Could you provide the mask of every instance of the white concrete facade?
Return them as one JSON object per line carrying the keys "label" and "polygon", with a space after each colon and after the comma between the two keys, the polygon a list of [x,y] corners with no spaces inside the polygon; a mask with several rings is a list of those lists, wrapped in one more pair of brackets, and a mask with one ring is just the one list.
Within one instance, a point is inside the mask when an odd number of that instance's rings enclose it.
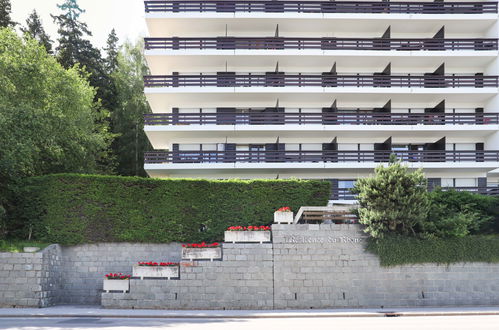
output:
{"label": "white concrete facade", "polygon": [[[412,11],[359,13],[355,12],[273,12],[236,10],[227,12],[202,9],[208,1],[199,1],[199,9],[177,7],[171,11],[171,1],[158,1],[170,9],[145,10],[150,37],[146,39],[145,55],[152,75],[146,78],[145,93],[154,114],[146,116],[145,131],[152,145],[159,152],[146,154],[145,170],[152,177],[240,178],[313,178],[333,180],[333,188],[349,188],[352,180],[369,174],[391,153],[395,153],[412,168],[423,168],[432,184],[453,187],[484,188],[499,184],[499,92],[497,80],[499,69],[497,2],[488,2],[497,9],[471,13],[452,12],[444,8],[438,13]],[[427,6],[436,6],[433,2],[416,1]],[[480,7],[483,2],[467,1]],[[274,5],[284,1],[268,1]]]}

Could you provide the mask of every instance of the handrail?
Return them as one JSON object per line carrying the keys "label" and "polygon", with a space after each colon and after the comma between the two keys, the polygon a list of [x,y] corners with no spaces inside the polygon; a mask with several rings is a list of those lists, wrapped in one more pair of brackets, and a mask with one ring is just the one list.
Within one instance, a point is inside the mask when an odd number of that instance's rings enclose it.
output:
{"label": "handrail", "polygon": [[145,38],[145,50],[158,49],[169,49],[173,50],[196,49],[215,49],[224,50],[247,49],[272,50],[295,49],[348,50],[386,50],[409,51],[423,50],[434,51],[457,50],[498,50],[498,38],[444,38],[439,39],[429,38],[394,38],[390,39],[374,38],[332,38],[326,37],[322,38],[302,37],[172,37],[170,38]]}
{"label": "handrail", "polygon": [[273,112],[249,112],[243,113],[231,112],[209,113],[162,113],[144,114],[144,125],[283,125],[287,124],[302,125],[314,124],[327,125],[482,125],[499,124],[499,113],[395,113],[373,112],[335,112],[309,113]]}
{"label": "handrail", "polygon": [[376,1],[260,1],[256,0],[228,1],[218,1],[214,0],[196,1],[185,0],[173,1],[158,0],[150,1],[144,1],[146,13],[163,12],[218,12],[225,13],[248,12],[279,13],[289,12],[306,13],[379,13],[388,14],[392,13],[423,14],[474,14],[497,13],[497,2],[404,2],[396,1],[392,2]]}
{"label": "handrail", "polygon": [[302,87],[373,87],[388,88],[392,87],[435,88],[445,88],[468,87],[480,88],[485,87],[498,87],[498,76],[487,76],[479,75],[473,76],[465,75],[461,76],[449,75],[386,75],[380,74],[364,75],[311,74],[296,74],[274,73],[270,72],[265,74],[260,73],[238,74],[229,73],[213,74],[161,75],[154,75],[144,76],[144,87],[269,87],[283,87],[287,86]]}
{"label": "handrail", "polygon": [[252,151],[229,150],[225,151],[158,151],[146,152],[144,156],[145,164],[178,163],[293,163],[313,163],[322,162],[326,163],[347,162],[354,162],[358,163],[369,162],[388,162],[391,154],[395,154],[400,161],[407,162],[482,162],[486,161],[499,162],[499,151],[449,151],[445,150],[403,151],[378,150],[374,151],[335,151],[331,150],[317,151]]}

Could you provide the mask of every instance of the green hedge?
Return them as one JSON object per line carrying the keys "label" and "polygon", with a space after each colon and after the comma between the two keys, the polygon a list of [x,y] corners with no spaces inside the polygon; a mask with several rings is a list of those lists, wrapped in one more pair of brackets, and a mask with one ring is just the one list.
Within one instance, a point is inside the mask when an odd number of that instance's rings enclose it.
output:
{"label": "green hedge", "polygon": [[391,266],[407,264],[435,263],[442,264],[448,264],[460,262],[478,262],[499,263],[499,236],[495,235],[471,235],[465,237],[442,239],[421,239],[413,237],[390,236],[380,239],[370,239],[367,247],[367,251],[374,253],[380,258],[380,264],[383,266]]}
{"label": "green hedge", "polygon": [[301,205],[327,205],[331,185],[327,181],[289,180],[205,180],[183,179],[150,179],[146,178],[67,174],[57,174],[26,179],[18,197],[20,214],[15,218],[23,223],[22,233],[27,233],[31,224],[33,231],[33,238],[47,242],[55,242],[65,245],[93,242],[153,242],[162,243],[176,241],[184,242],[213,241],[222,239],[224,230],[230,225],[266,225],[272,223],[274,210],[283,206],[289,206],[296,212]]}

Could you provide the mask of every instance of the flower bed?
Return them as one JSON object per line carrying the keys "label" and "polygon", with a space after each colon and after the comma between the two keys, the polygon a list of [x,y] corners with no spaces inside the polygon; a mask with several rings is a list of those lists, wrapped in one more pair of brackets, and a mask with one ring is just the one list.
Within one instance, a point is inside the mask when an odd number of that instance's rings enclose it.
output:
{"label": "flower bed", "polygon": [[167,278],[167,279],[179,277],[179,263],[171,262],[159,262],[138,262],[138,264],[133,266],[133,277],[140,277],[141,280],[145,278]]}
{"label": "flower bed", "polygon": [[209,260],[213,261],[215,259],[222,259],[222,251],[219,243],[206,244],[205,241],[201,243],[197,243],[183,244],[182,247],[182,259],[195,260]]}
{"label": "flower bed", "polygon": [[274,214],[274,223],[283,223],[290,224],[294,222],[293,215],[293,213],[290,207],[282,207],[275,211]]}
{"label": "flower bed", "polygon": [[121,273],[110,273],[105,275],[106,278],[103,281],[103,289],[105,292],[116,291],[120,291],[124,293],[129,290],[129,280],[131,276],[132,275],[125,275]]}
{"label": "flower bed", "polygon": [[249,226],[245,227],[241,226],[232,226],[228,227],[224,234],[224,238],[225,242],[230,242],[234,243],[239,242],[257,242],[261,243],[266,242],[271,242],[271,237],[270,226]]}

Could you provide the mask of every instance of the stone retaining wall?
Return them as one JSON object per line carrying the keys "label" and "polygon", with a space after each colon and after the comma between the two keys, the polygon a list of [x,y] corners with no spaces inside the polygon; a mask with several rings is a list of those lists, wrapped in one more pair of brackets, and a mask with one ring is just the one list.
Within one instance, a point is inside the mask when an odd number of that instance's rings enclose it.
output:
{"label": "stone retaining wall", "polygon": [[459,306],[499,305],[499,264],[476,263],[444,265],[428,264],[380,268],[378,257],[363,251],[366,237],[358,225],[276,225],[272,227],[273,243],[223,243],[222,260],[181,261],[180,279],[131,279],[129,293],[102,293],[103,274],[110,272],[131,273],[133,264],[139,261],[180,261],[181,249],[180,244],[135,244],[123,243],[86,245],[61,248],[55,245],[37,253],[0,253],[0,306],[41,307],[53,304],[101,304],[108,308],[222,309],[260,309],[366,307]]}

